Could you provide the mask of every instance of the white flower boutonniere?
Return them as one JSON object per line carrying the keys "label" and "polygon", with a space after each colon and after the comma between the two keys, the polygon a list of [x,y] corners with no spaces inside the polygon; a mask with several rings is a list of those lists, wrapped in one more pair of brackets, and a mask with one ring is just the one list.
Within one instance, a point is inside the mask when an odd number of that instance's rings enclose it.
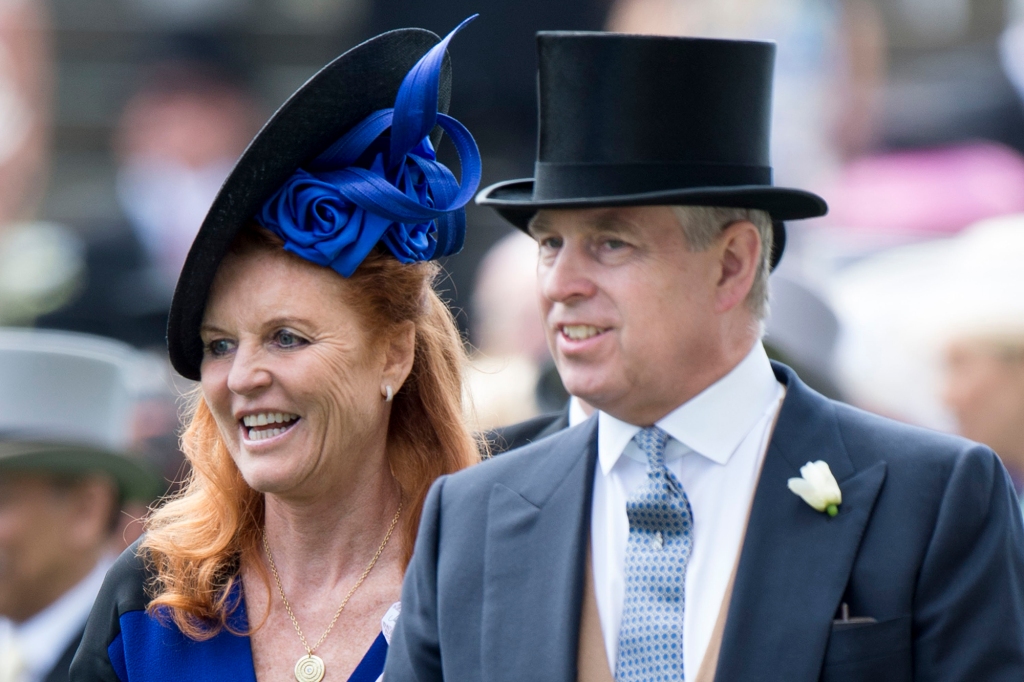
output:
{"label": "white flower boutonniere", "polygon": [[801,477],[788,479],[788,488],[802,499],[815,510],[828,513],[831,518],[838,514],[838,508],[842,501],[842,495],[838,484],[826,462],[820,460],[815,462],[809,462],[800,469]]}

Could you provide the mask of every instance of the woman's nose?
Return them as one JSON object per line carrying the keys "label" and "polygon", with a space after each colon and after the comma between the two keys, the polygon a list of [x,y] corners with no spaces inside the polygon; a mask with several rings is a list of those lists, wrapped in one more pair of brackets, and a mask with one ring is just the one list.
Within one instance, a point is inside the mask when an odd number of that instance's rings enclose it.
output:
{"label": "woman's nose", "polygon": [[228,376],[227,384],[230,391],[239,395],[248,395],[261,390],[269,386],[272,380],[272,375],[264,365],[264,357],[258,348],[253,348],[243,344],[236,350]]}

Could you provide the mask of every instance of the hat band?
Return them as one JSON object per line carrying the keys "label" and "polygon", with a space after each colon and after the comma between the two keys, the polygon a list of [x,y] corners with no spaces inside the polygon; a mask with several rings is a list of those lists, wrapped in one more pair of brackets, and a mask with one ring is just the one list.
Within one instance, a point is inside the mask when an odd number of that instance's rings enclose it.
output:
{"label": "hat band", "polygon": [[632,195],[679,189],[752,185],[772,186],[772,170],[770,166],[731,164],[665,163],[616,163],[536,162],[533,201],[546,201]]}

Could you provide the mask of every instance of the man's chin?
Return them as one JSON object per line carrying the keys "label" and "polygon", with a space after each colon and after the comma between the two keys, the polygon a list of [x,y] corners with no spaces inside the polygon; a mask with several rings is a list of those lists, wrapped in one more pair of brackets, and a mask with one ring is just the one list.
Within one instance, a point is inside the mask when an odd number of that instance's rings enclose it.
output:
{"label": "man's chin", "polygon": [[562,381],[568,393],[584,401],[598,410],[604,410],[604,406],[614,401],[614,391],[604,382],[596,380],[592,377],[581,377],[571,376],[567,377],[563,375]]}

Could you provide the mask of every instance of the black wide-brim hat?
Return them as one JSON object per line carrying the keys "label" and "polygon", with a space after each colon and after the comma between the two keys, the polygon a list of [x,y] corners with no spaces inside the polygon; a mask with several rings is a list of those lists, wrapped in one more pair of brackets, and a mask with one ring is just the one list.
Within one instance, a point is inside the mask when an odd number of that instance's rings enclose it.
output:
{"label": "black wide-brim hat", "polygon": [[[184,377],[199,381],[203,350],[199,332],[211,286],[221,262],[239,231],[252,221],[265,202],[302,166],[309,163],[369,114],[393,106],[402,81],[419,59],[441,39],[428,30],[411,28],[391,31],[372,38],[342,54],[314,75],[281,106],[248,145],[218,193],[192,245],[180,274],[169,313],[168,328],[168,348],[172,366]],[[439,83],[438,112],[447,113],[451,92],[451,66],[446,55]],[[435,145],[440,141],[439,129],[430,136]]]}
{"label": "black wide-brim hat", "polygon": [[496,209],[504,218],[524,231],[537,210],[649,205],[692,205],[761,209],[769,213],[776,228],[772,265],[780,258],[785,239],[782,221],[822,216],[828,211],[824,199],[808,191],[773,186],[770,153],[772,79],[776,45],[768,42],[577,32],[538,32],[539,133],[535,177],[501,182],[480,191],[476,203]]}

